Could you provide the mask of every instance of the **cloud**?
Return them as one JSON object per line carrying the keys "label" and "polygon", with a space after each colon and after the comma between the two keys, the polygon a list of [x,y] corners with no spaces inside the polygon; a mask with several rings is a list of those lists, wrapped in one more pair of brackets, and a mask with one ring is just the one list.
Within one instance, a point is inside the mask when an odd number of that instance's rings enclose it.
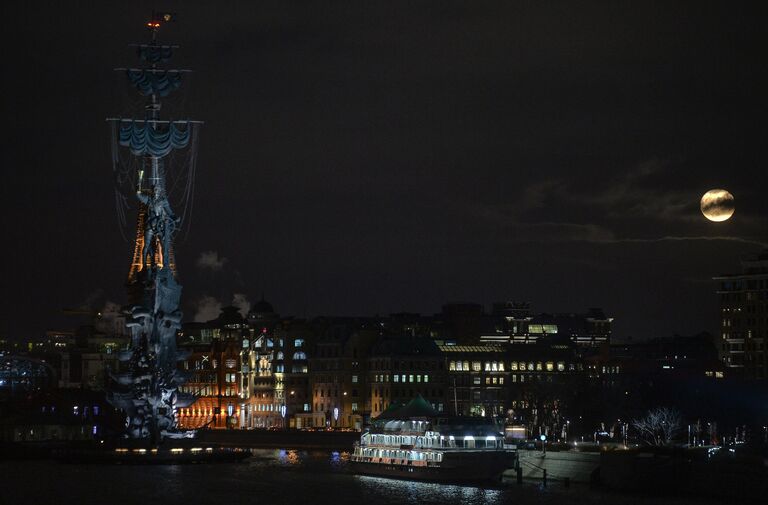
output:
{"label": "cloud", "polygon": [[743,243],[753,245],[759,245],[763,247],[768,247],[768,243],[740,237],[730,236],[663,236],[665,237],[653,238],[627,238],[615,239],[608,242],[615,243],[656,243],[670,241],[727,241]]}
{"label": "cloud", "polygon": [[206,251],[202,252],[196,263],[197,267],[201,269],[209,269],[213,272],[221,271],[227,261],[228,261],[226,257],[220,257],[217,251]]}
{"label": "cloud", "polygon": [[544,179],[530,183],[518,192],[519,196],[500,203],[484,201],[470,203],[466,212],[504,230],[505,238],[515,243],[554,243],[581,242],[603,244],[679,242],[687,241],[734,242],[765,247],[760,230],[764,228],[764,219],[742,214],[729,228],[731,235],[705,235],[707,229],[699,211],[699,191],[687,181],[676,180],[672,169],[676,167],[670,160],[651,158],[615,175],[602,178],[566,177]]}
{"label": "cloud", "polygon": [[753,239],[734,236],[669,236],[642,238],[624,237],[618,237],[608,229],[598,225],[561,222],[545,222],[541,223],[507,223],[505,239],[518,243],[553,243],[580,242],[602,244],[642,243],[683,242],[688,241],[727,241],[768,247],[768,243]]}
{"label": "cloud", "polygon": [[195,302],[195,314],[193,318],[195,322],[206,322],[217,318],[220,314],[222,307],[222,303],[215,298],[210,296],[204,296]]}
{"label": "cloud", "polygon": [[241,293],[235,293],[232,301],[232,305],[238,308],[241,316],[246,317],[250,309],[251,305],[246,295]]}
{"label": "cloud", "polygon": [[611,217],[651,218],[669,221],[688,221],[698,218],[696,201],[699,195],[693,188],[684,190],[667,188],[663,185],[653,184],[655,178],[666,177],[665,173],[670,166],[669,161],[654,158],[641,163],[617,178],[610,179],[607,188],[591,197],[582,195],[576,200],[584,203],[602,206]]}

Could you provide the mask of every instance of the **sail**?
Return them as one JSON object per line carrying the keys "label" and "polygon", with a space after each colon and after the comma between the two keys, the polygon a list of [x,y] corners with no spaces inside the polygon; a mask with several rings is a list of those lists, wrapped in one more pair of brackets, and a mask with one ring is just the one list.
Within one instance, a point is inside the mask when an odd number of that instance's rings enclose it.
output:
{"label": "sail", "polygon": [[146,96],[153,95],[158,95],[161,97],[166,97],[181,86],[182,75],[181,72],[171,70],[167,71],[160,71],[144,69],[128,69],[126,72],[128,79],[142,95]]}
{"label": "sail", "polygon": [[171,122],[167,126],[155,123],[154,127],[149,123],[132,121],[121,123],[119,134],[119,145],[129,147],[132,153],[137,156],[147,156],[163,157],[167,155],[174,149],[180,149],[189,145],[191,125],[187,124],[183,130],[179,126],[182,122]]}
{"label": "sail", "polygon": [[137,48],[137,54],[140,60],[153,63],[167,62],[172,56],[174,47],[166,45],[139,45]]}

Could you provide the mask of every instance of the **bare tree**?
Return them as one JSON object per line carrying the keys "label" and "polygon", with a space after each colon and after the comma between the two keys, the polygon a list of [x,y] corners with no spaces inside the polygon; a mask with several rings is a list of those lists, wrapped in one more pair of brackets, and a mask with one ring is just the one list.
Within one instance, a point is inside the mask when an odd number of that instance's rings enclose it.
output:
{"label": "bare tree", "polygon": [[667,445],[672,442],[681,429],[681,419],[680,414],[676,409],[662,408],[651,409],[643,418],[633,420],[632,425],[639,435],[642,440],[647,444],[653,446],[662,446]]}

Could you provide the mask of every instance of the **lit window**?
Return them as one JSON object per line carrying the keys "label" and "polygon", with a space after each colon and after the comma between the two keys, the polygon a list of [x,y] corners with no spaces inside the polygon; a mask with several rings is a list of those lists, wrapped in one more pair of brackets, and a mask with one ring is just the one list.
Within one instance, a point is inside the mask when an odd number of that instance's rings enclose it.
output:
{"label": "lit window", "polygon": [[409,382],[412,382],[410,383],[414,382],[414,375],[409,375]]}
{"label": "lit window", "polygon": [[456,363],[455,361],[451,361],[449,364],[449,371],[455,371],[456,369]]}
{"label": "lit window", "polygon": [[557,369],[560,373],[561,372],[565,370],[565,364],[562,362],[558,362],[557,365]]}
{"label": "lit window", "polygon": [[546,371],[550,372],[554,371],[554,366],[553,362],[546,362]]}
{"label": "lit window", "polygon": [[504,368],[504,364],[503,362],[499,362],[498,365],[498,371],[502,371],[501,372],[505,371]]}
{"label": "lit window", "polygon": [[353,383],[357,383],[358,381],[358,376],[356,375],[352,375],[352,377],[351,382]]}
{"label": "lit window", "polygon": [[393,378],[394,378],[394,382],[399,382],[399,375],[394,375]]}
{"label": "lit window", "polygon": [[472,369],[473,371],[478,372],[482,370],[482,366],[481,362],[477,361],[476,362],[472,362]]}
{"label": "lit window", "polygon": [[302,347],[304,344],[304,339],[295,339],[294,343],[294,347],[297,348]]}
{"label": "lit window", "polygon": [[516,362],[512,362],[510,368],[512,370],[518,370],[518,363]]}
{"label": "lit window", "polygon": [[484,366],[485,371],[491,371],[491,363],[489,362],[485,362],[485,368]]}
{"label": "lit window", "polygon": [[427,382],[429,382],[429,377],[428,375],[424,375],[424,380],[425,384]]}
{"label": "lit window", "polygon": [[293,358],[295,360],[306,360],[306,354],[303,352],[299,351],[294,353]]}

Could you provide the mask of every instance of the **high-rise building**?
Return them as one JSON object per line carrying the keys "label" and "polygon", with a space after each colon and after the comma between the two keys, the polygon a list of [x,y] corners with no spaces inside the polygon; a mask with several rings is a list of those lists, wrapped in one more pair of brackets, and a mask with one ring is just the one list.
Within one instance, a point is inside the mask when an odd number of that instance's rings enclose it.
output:
{"label": "high-rise building", "polygon": [[713,278],[717,283],[717,291],[720,301],[720,351],[724,364],[736,373],[741,373],[744,377],[765,380],[768,376],[768,365],[766,344],[768,343],[768,249],[757,256],[742,261],[742,273],[721,275]]}

